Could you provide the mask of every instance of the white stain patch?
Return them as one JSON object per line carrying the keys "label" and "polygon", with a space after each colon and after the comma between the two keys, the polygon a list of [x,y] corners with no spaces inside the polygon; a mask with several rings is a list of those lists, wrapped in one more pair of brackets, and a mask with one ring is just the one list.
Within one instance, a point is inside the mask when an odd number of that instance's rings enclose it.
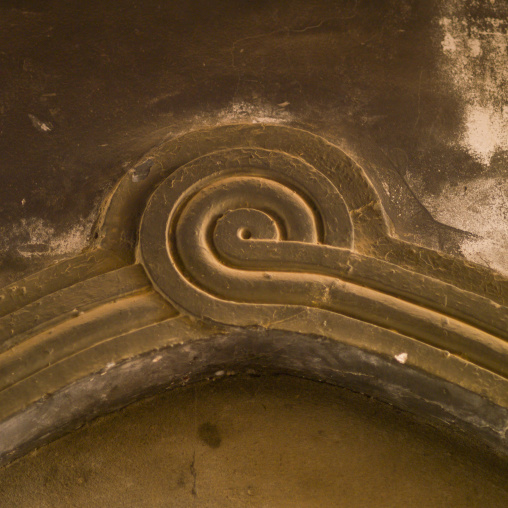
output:
{"label": "white stain patch", "polygon": [[466,106],[466,115],[465,130],[462,141],[472,155],[483,164],[488,165],[492,157],[497,150],[508,149],[508,106],[505,106],[501,109],[497,110],[492,106],[480,106],[475,104]]}
{"label": "white stain patch", "polygon": [[448,33],[446,33],[444,38],[441,44],[444,52],[454,52],[457,50],[457,46],[454,38]]}
{"label": "white stain patch", "polygon": [[293,119],[293,116],[287,107],[289,102],[283,107],[279,105],[271,105],[266,103],[241,101],[234,101],[226,108],[211,115],[201,114],[195,119],[201,125],[212,125],[249,122],[247,123],[258,123],[281,124],[289,122]]}
{"label": "white stain patch", "polygon": [[474,38],[469,38],[467,42],[468,46],[469,46],[470,54],[473,57],[477,57],[481,55],[482,54],[481,43],[480,39]]}
{"label": "white stain patch", "polygon": [[503,177],[493,178],[481,177],[469,182],[467,186],[461,185],[446,185],[441,191],[439,195],[422,195],[420,199],[435,219],[443,223],[474,234],[475,236],[464,241],[461,246],[462,252],[467,259],[486,266],[508,275],[508,179]]}
{"label": "white stain patch", "polygon": [[76,224],[66,231],[57,234],[54,228],[49,222],[39,218],[24,218],[10,228],[8,234],[3,234],[0,243],[0,251],[6,251],[10,245],[18,245],[17,250],[18,254],[27,258],[31,258],[42,255],[62,255],[75,254],[83,250],[86,245],[89,238],[92,226],[96,217],[96,213],[92,213],[89,217],[79,220]]}
{"label": "white stain patch", "polygon": [[491,17],[475,16],[474,9],[481,4],[476,0],[449,0],[443,3],[443,11],[447,14],[439,20],[442,53],[441,64],[442,74],[463,105],[463,129],[456,143],[468,151],[477,161],[485,165],[489,165],[493,155],[499,150],[508,150],[508,90],[506,86],[508,79],[508,20],[502,6],[495,8],[493,12],[498,12],[500,17]]}
{"label": "white stain patch", "polygon": [[404,352],[399,354],[394,357],[399,363],[404,364],[405,364],[408,358],[408,354]]}
{"label": "white stain patch", "polygon": [[[467,151],[475,160],[485,166],[489,166],[496,160],[495,177],[480,177],[464,185],[446,185],[438,196],[419,194],[420,199],[437,221],[475,234],[461,244],[462,253],[468,259],[508,275],[508,178],[502,176],[497,168],[504,152],[508,150],[508,32],[508,21],[505,4],[491,0],[489,7],[481,0],[446,0],[441,3],[441,17],[438,21],[441,46],[440,68],[442,76],[457,98],[463,120],[462,125],[453,145]],[[483,15],[486,9],[490,10],[490,18]],[[416,189],[423,186],[414,181]]]}

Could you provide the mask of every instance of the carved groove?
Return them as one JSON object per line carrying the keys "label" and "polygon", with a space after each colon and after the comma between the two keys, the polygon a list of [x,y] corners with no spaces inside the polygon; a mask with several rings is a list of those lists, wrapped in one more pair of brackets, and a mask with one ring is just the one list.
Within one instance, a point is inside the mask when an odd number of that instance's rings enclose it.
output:
{"label": "carved groove", "polygon": [[[365,172],[335,146],[307,132],[280,126],[236,125],[191,132],[163,144],[147,156],[154,162],[145,178],[140,181],[127,172],[105,203],[89,250],[0,290],[0,437],[0,465],[52,436],[74,419],[82,420],[157,387],[226,369],[267,367],[334,381],[380,396],[394,405],[420,407],[446,421],[473,430],[508,453],[506,422],[508,407],[508,278],[434,249],[450,232],[431,218],[416,200],[406,199],[408,217],[394,219],[386,196],[380,197]],[[73,401],[65,415],[58,407],[67,396]],[[394,232],[393,224],[405,223],[411,227]],[[144,372],[131,376],[135,365],[143,365]],[[422,225],[425,235],[411,229]]]}
{"label": "carved groove", "polygon": [[[72,371],[72,357],[90,351],[93,359],[95,349],[100,348],[102,343],[111,341],[114,337],[119,336],[147,327],[173,317],[177,314],[153,291],[138,295],[121,298],[116,301],[101,305],[69,321],[61,323],[50,330],[38,334],[0,355],[0,403],[4,415],[12,403],[15,407],[19,400],[26,402],[27,392],[21,388],[27,383],[31,385],[30,380],[34,377],[37,389],[31,388],[32,397],[38,398],[49,389],[56,379],[53,372],[58,365],[63,364],[68,376]],[[14,396],[18,384],[25,395],[20,398]],[[46,373],[50,387],[41,382],[41,374]],[[72,334],[72,341],[66,340]],[[121,356],[125,353],[120,349]],[[110,361],[116,359],[112,356]]]}
{"label": "carved groove", "polygon": [[[485,298],[480,303],[491,311],[483,330],[477,328],[462,308],[468,297],[466,292],[448,290],[445,283],[416,274],[410,274],[394,265],[365,256],[351,256],[353,234],[349,214],[344,211],[330,213],[322,204],[343,202],[339,192],[326,178],[307,166],[295,171],[302,164],[295,159],[278,153],[276,158],[260,150],[234,150],[214,158],[215,168],[209,157],[178,170],[155,191],[144,214],[140,236],[140,255],[154,283],[167,298],[185,312],[226,324],[241,326],[258,325],[270,327],[274,321],[274,309],[287,306],[316,308],[345,315],[389,329],[461,356],[502,375],[508,375],[506,331],[506,312]],[[310,173],[317,183],[307,195],[301,195],[294,189],[303,189]],[[391,285],[371,275],[377,272],[386,274]],[[429,295],[421,294],[421,284],[427,285]],[[443,292],[446,300],[441,304],[435,297]],[[281,184],[290,175],[292,187]],[[235,177],[230,174],[231,162],[235,162]],[[318,224],[323,224],[324,234],[320,237]],[[258,170],[269,165],[270,174]],[[243,166],[237,167],[238,160],[243,161]],[[477,305],[476,294],[471,303]]]}
{"label": "carved groove", "polygon": [[69,260],[65,260],[27,277],[21,281],[11,284],[4,288],[0,289],[0,317],[16,311],[16,310],[59,290],[96,276],[124,266],[125,262],[113,252],[98,249],[89,251]]}
{"label": "carved groove", "polygon": [[149,288],[150,284],[145,275],[139,266],[134,265],[110,272],[84,281],[41,298],[0,319],[0,353],[12,348],[45,329],[53,327],[63,321],[75,318],[89,309],[106,303],[117,298],[138,293]]}

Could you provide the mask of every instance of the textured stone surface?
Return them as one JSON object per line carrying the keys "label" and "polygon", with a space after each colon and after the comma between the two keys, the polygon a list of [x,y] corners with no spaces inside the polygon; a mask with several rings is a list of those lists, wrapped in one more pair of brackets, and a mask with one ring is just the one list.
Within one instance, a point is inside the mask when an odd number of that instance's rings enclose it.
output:
{"label": "textured stone surface", "polygon": [[456,424],[457,428],[474,433],[501,454],[507,455],[507,278],[457,258],[456,243],[461,233],[432,220],[397,174],[390,175],[392,188],[401,201],[393,204],[383,192],[379,174],[365,172],[337,147],[308,131],[280,126],[239,124],[194,131],[160,145],[143,157],[122,179],[104,203],[87,252],[0,289],[0,463],[4,463],[78,424],[172,383],[208,375],[219,362],[223,368],[245,368],[246,364],[296,373],[348,386],[429,417]]}
{"label": "textured stone surface", "polygon": [[442,429],[437,430],[419,423],[409,415],[361,395],[327,385],[287,377],[225,378],[225,371],[218,371],[213,382],[179,388],[95,422],[0,471],[0,496],[4,508],[72,506],[204,507],[273,506],[430,507],[504,508],[508,502],[506,481],[507,467],[472,444]]}
{"label": "textured stone surface", "polygon": [[[207,377],[217,370],[259,368],[273,369],[343,384],[477,436],[501,454],[507,449],[507,199],[506,3],[490,0],[383,0],[218,2],[212,10],[207,2],[105,1],[100,2],[7,0],[0,5],[0,461],[5,462],[95,417],[168,385]],[[200,436],[212,447],[220,447],[220,435],[204,421]]]}
{"label": "textured stone surface", "polygon": [[436,219],[479,235],[465,240],[462,251],[472,260],[506,271],[506,258],[498,253],[507,250],[506,221],[506,191],[483,193],[506,177],[506,2],[485,0],[385,0],[271,1],[241,2],[224,0],[211,10],[208,2],[110,1],[101,2],[5,0],[0,7],[0,220],[0,286],[59,257],[75,253],[85,246],[100,201],[123,173],[133,167],[142,154],[166,138],[197,127],[241,121],[280,123],[302,126],[338,144],[359,163],[385,176],[389,168],[399,172]]}

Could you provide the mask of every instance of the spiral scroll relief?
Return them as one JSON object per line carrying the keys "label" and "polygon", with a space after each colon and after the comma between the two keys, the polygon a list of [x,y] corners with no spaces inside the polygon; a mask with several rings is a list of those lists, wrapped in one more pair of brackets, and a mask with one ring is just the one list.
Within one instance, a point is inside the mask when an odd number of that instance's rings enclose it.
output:
{"label": "spiral scroll relief", "polygon": [[[428,412],[481,434],[486,441],[507,450],[508,375],[508,279],[434,248],[442,238],[453,238],[446,227],[433,221],[403,186],[392,186],[388,201],[401,202],[399,223],[373,177],[335,146],[310,133],[283,126],[233,125],[191,132],[162,144],[141,159],[150,161],[150,171],[141,178],[128,171],[103,204],[91,245],[86,251],[0,290],[0,436],[0,465],[42,442],[75,417],[82,419],[128,401],[151,389],[195,376],[252,365],[324,379],[373,394],[402,407],[425,407]],[[432,236],[427,243],[418,243],[420,225]],[[72,412],[52,410],[72,399]]]}
{"label": "spiral scroll relief", "polygon": [[140,235],[140,254],[146,269],[159,290],[179,307],[193,314],[229,324],[262,324],[273,315],[270,305],[302,305],[303,298],[313,294],[318,298],[323,285],[304,272],[310,248],[321,249],[331,246],[347,251],[353,247],[353,230],[347,207],[334,185],[323,175],[299,159],[280,153],[261,150],[237,149],[211,155],[180,168],[161,184],[151,198],[143,217]]}
{"label": "spiral scroll relief", "polygon": [[[387,351],[396,351],[398,338],[409,338],[462,355],[494,371],[508,374],[504,359],[508,353],[506,341],[468,322],[467,314],[461,315],[460,308],[467,294],[450,294],[450,302],[442,305],[431,296],[449,289],[438,280],[407,273],[395,265],[355,252],[355,233],[349,210],[337,188],[327,177],[302,160],[284,153],[257,149],[233,149],[214,153],[196,160],[180,168],[160,184],[149,200],[140,228],[139,257],[156,288],[174,305],[184,313],[228,325],[270,327],[277,323],[291,321],[296,316],[307,316],[305,326],[310,332],[313,323],[333,323],[337,316],[345,316],[385,330],[392,336],[383,343]],[[411,295],[410,284],[426,284],[430,295],[427,299],[416,289]]]}

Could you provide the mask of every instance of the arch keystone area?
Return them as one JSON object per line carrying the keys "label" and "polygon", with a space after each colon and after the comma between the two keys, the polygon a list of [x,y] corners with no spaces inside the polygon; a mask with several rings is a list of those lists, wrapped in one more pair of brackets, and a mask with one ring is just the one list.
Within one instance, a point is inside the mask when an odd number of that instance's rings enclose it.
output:
{"label": "arch keystone area", "polygon": [[[141,159],[134,169],[125,174],[103,205],[91,245],[82,254],[0,289],[0,465],[92,418],[171,385],[206,378],[218,371],[266,370],[292,373],[345,386],[433,419],[447,422],[482,439],[502,455],[508,453],[508,279],[432,247],[450,240],[456,232],[432,220],[400,179],[398,193],[405,196],[402,207],[388,201],[362,168],[337,147],[308,132],[287,127],[263,125],[233,125],[191,132],[161,145]],[[427,244],[415,240],[414,230],[425,227],[433,232]]]}

